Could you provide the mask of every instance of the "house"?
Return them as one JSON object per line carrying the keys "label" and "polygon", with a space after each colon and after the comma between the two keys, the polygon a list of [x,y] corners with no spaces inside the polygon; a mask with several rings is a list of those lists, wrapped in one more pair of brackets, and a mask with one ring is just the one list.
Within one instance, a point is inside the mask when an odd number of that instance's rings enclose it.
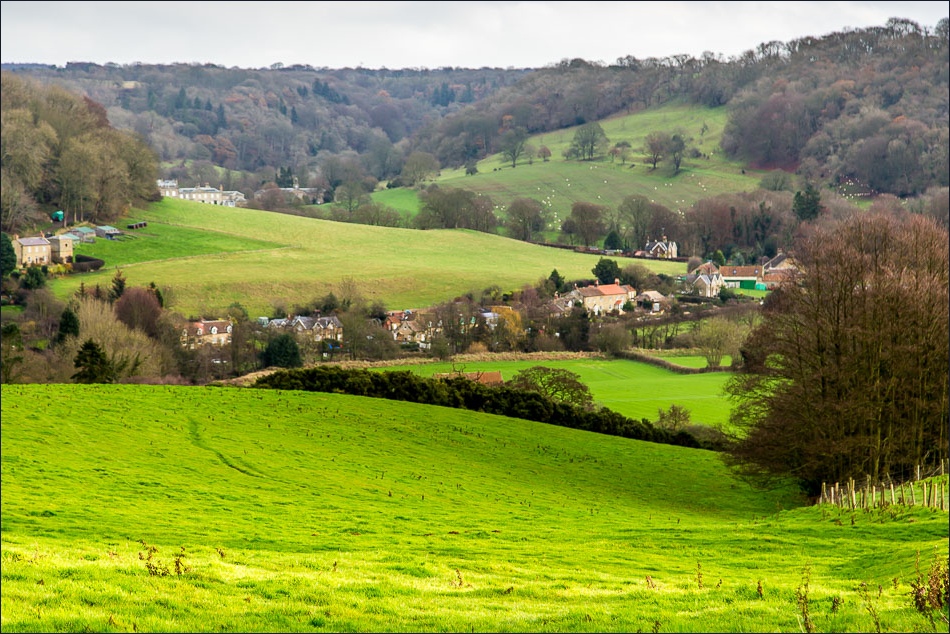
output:
{"label": "house", "polygon": [[187,323],[181,333],[180,340],[183,347],[194,349],[203,345],[214,345],[221,346],[230,344],[233,328],[230,320],[201,320]]}
{"label": "house", "polygon": [[636,297],[636,304],[653,313],[658,313],[663,312],[670,307],[670,300],[660,292],[656,291],[645,291]]}
{"label": "house", "polygon": [[22,268],[47,265],[51,263],[51,245],[48,239],[42,236],[20,238],[14,234],[12,242],[16,258],[16,266]]}
{"label": "house", "polygon": [[671,241],[664,235],[660,241],[648,241],[644,250],[649,257],[665,259],[673,259],[677,258],[677,246],[675,242]]}
{"label": "house", "polygon": [[761,286],[762,291],[766,288],[762,282],[763,267],[759,265],[747,265],[745,266],[725,266],[720,268],[720,272],[723,278],[725,286],[729,288],[738,288],[752,290],[757,289]]}
{"label": "house", "polygon": [[721,289],[724,285],[724,281],[718,266],[710,260],[697,267],[692,273],[686,275],[683,279],[687,292],[703,297],[718,297]]}
{"label": "house", "polygon": [[761,283],[769,290],[773,289],[781,285],[795,280],[800,272],[797,262],[790,256],[784,253],[780,253],[773,258],[767,261],[762,265],[763,271],[761,278]]}
{"label": "house", "polygon": [[[289,187],[273,188],[281,192],[283,197],[287,202],[298,201],[307,204],[323,204],[326,191],[322,188],[300,188],[296,175],[293,179],[293,187]],[[260,199],[270,190],[266,189],[261,189],[254,192],[254,199]]]}
{"label": "house", "polygon": [[243,206],[247,203],[243,192],[232,190],[226,191],[216,188],[210,187],[207,183],[203,186],[188,188],[179,188],[177,180],[157,180],[157,186],[162,196],[204,203],[232,207]]}
{"label": "house", "polygon": [[337,316],[320,317],[300,316],[293,316],[286,318],[268,319],[264,317],[259,318],[258,322],[265,328],[291,331],[297,340],[328,341],[343,342],[343,325]]}
{"label": "house", "polygon": [[430,347],[432,338],[441,332],[441,324],[432,313],[419,311],[412,309],[397,311],[389,311],[381,326],[392,334],[394,341],[401,344],[418,344],[419,348],[426,349]]}
{"label": "house", "polygon": [[594,285],[575,289],[570,293],[571,299],[579,299],[581,303],[590,314],[599,315],[615,312],[622,314],[624,306],[629,303],[634,303],[637,295],[636,289],[629,285],[621,285],[618,279],[614,284],[602,284],[598,283]]}
{"label": "house", "polygon": [[53,262],[64,264],[73,262],[75,237],[69,233],[52,236],[49,239],[51,250],[51,258]]}

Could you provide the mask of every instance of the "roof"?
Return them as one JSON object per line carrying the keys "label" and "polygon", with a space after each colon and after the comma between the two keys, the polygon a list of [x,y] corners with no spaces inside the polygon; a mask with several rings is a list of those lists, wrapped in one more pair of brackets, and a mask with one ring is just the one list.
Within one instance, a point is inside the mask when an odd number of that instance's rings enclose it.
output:
{"label": "roof", "polygon": [[762,267],[755,265],[748,266],[741,266],[723,267],[719,270],[723,277],[732,278],[738,277],[753,278],[759,277],[763,271]]}
{"label": "roof", "polygon": [[501,385],[504,383],[501,371],[487,371],[485,372],[447,373],[434,374],[432,378],[443,379],[461,377],[486,385]]}
{"label": "roof", "polygon": [[20,244],[24,246],[48,246],[50,243],[46,238],[42,237],[26,237],[17,239]]}

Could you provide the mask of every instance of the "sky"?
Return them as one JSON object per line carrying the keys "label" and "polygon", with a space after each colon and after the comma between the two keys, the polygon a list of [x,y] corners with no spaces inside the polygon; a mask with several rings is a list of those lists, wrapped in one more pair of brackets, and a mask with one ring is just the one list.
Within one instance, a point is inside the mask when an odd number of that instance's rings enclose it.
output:
{"label": "sky", "polygon": [[627,55],[641,59],[685,54],[697,58],[708,52],[728,60],[769,41],[787,42],[802,37],[884,25],[890,17],[906,18],[931,31],[950,11],[947,0],[936,2],[675,2],[441,1],[262,2],[86,1],[54,2],[1,0],[0,5],[0,63],[39,63],[63,66],[68,62],[131,64],[213,64],[226,67],[253,68],[300,64],[321,68],[415,69],[460,68],[543,68],[571,58],[610,64]]}

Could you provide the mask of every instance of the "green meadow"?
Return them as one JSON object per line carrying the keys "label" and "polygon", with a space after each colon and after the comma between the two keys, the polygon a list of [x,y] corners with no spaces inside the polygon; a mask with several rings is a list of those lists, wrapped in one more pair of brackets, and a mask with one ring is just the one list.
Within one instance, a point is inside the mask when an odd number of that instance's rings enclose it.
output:
{"label": "green meadow", "polygon": [[935,631],[929,620],[913,608],[909,585],[927,572],[933,553],[947,553],[947,513],[903,506],[868,512],[809,506],[790,489],[757,490],[732,476],[713,452],[648,443],[471,412],[342,395],[236,388],[107,385],[2,385],[1,526],[2,631],[353,631],[698,632],[801,631],[806,618],[813,631]]}
{"label": "green meadow", "polygon": [[[419,375],[429,377],[438,373],[500,371],[504,380],[510,380],[520,371],[538,365],[567,370],[578,375],[580,381],[588,386],[595,403],[635,420],[647,419],[656,422],[659,410],[667,410],[673,403],[689,410],[691,422],[716,427],[728,427],[729,403],[723,396],[723,387],[731,375],[725,372],[694,374],[678,374],[665,369],[634,361],[597,358],[552,360],[493,360],[438,362],[414,365],[389,365],[384,370],[407,370]],[[668,358],[670,362],[689,367],[705,367],[705,360],[699,365],[699,357]]]}
{"label": "green meadow", "polygon": [[[272,315],[275,303],[283,302],[288,309],[338,291],[344,279],[352,279],[363,296],[370,301],[381,301],[390,309],[419,308],[447,301],[464,293],[497,285],[508,292],[547,278],[555,268],[567,279],[590,278],[599,256],[543,247],[484,233],[453,230],[426,231],[358,225],[248,209],[231,208],[167,199],[135,212],[134,219],[148,222],[146,229],[130,231],[137,237],[125,240],[103,240],[77,246],[77,252],[103,259],[107,264],[98,272],[67,276],[50,282],[55,295],[65,299],[77,291],[80,285],[109,287],[117,269],[121,269],[129,285],[144,286],[153,282],[161,288],[172,288],[172,309],[187,315],[220,315],[234,302],[242,304],[252,317]],[[685,263],[649,262],[653,270],[673,275],[685,273]]]}
{"label": "green meadow", "polygon": [[[494,155],[478,162],[478,174],[466,175],[464,169],[444,170],[435,182],[441,187],[456,187],[488,195],[501,207],[505,207],[516,198],[525,197],[538,200],[560,220],[566,218],[574,202],[590,202],[614,209],[629,195],[642,195],[675,211],[684,212],[698,200],[720,194],[755,190],[765,172],[748,169],[741,163],[726,159],[718,147],[727,119],[726,108],[711,109],[692,105],[670,105],[598,121],[612,146],[621,141],[630,143],[632,150],[627,162],[603,158],[592,161],[564,160],[563,154],[574,138],[577,127],[532,136],[527,143],[537,148],[545,144],[553,153],[548,161],[521,159],[515,168],[500,155]],[[677,174],[668,162],[660,162],[655,170],[646,162],[642,149],[648,134],[657,131],[673,133],[680,129],[689,140],[687,146],[696,148],[701,157],[685,157]]]}

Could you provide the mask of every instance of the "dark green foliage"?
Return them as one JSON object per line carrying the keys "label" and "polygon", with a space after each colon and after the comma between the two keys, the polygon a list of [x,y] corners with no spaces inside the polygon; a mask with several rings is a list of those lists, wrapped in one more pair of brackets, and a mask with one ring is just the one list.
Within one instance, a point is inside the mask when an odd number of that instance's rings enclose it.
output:
{"label": "dark green foliage", "polygon": [[563,287],[566,281],[563,276],[560,275],[556,268],[551,273],[548,279],[552,282],[556,291],[560,291]]}
{"label": "dark green foliage", "polygon": [[291,334],[284,333],[274,338],[267,346],[263,354],[263,361],[265,366],[270,366],[288,368],[296,368],[302,366],[302,359],[298,344]]}
{"label": "dark green foliage", "polygon": [[62,313],[57,334],[55,338],[55,343],[62,343],[67,337],[72,336],[78,337],[80,333],[80,323],[77,314],[73,311],[71,307],[67,306]]}
{"label": "dark green foliage", "polygon": [[715,440],[701,441],[686,431],[672,432],[656,428],[647,420],[636,421],[607,409],[594,409],[549,398],[535,390],[526,390],[511,386],[491,387],[463,377],[440,379],[425,378],[408,371],[373,371],[362,369],[344,369],[337,366],[320,366],[312,368],[280,371],[261,378],[253,386],[257,388],[341,393],[471,410],[658,443],[718,450],[722,446]]}
{"label": "dark green foliage", "polygon": [[15,251],[10,237],[5,233],[0,233],[0,278],[5,278],[16,269],[17,264]]}
{"label": "dark green foliage", "polygon": [[622,274],[620,267],[615,260],[604,258],[600,258],[598,262],[592,270],[592,272],[601,284],[612,284],[619,280]]}
{"label": "dark green foliage", "polygon": [[607,234],[604,240],[604,250],[620,250],[624,248],[624,244],[620,235],[617,231],[612,229]]}
{"label": "dark green foliage", "polygon": [[20,287],[29,290],[35,290],[45,286],[47,280],[46,275],[41,267],[36,266],[32,266],[27,269],[25,275],[20,280]]}
{"label": "dark green foliage", "polygon": [[580,379],[579,375],[566,369],[541,366],[535,366],[518,372],[508,384],[513,388],[536,392],[549,399],[556,402],[567,403],[588,410],[594,402],[588,387]]}
{"label": "dark green foliage", "polygon": [[120,269],[117,269],[115,275],[113,276],[111,288],[109,292],[109,298],[110,302],[114,302],[123,296],[124,291],[125,293],[126,280]]}
{"label": "dark green foliage", "polygon": [[821,210],[821,196],[819,191],[812,185],[808,184],[803,192],[801,191],[795,193],[792,206],[794,214],[802,221],[808,221],[817,218]]}
{"label": "dark green foliage", "polygon": [[71,378],[77,382],[89,384],[98,383],[113,383],[116,378],[116,371],[114,366],[96,342],[90,339],[83,343],[74,360],[74,366],[79,370]]}
{"label": "dark green foliage", "polygon": [[0,383],[12,383],[14,379],[16,367],[23,362],[23,358],[22,354],[23,344],[21,332],[19,326],[16,322],[8,322],[3,324],[0,330]]}

